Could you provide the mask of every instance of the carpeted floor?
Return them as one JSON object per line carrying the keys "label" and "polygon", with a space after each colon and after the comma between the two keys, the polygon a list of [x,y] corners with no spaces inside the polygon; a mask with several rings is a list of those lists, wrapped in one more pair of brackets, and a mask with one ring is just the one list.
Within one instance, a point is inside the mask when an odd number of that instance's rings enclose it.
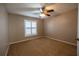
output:
{"label": "carpeted floor", "polygon": [[56,41],[51,39],[45,38],[38,38],[40,39],[35,39],[24,42],[11,45],[9,49],[8,56],[72,56],[73,54],[73,56],[77,55],[77,47],[75,46],[70,45]]}

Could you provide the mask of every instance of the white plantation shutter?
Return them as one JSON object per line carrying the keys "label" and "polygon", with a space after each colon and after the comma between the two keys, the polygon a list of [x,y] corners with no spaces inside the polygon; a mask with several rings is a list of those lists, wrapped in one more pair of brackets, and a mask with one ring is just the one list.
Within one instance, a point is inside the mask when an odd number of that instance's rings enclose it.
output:
{"label": "white plantation shutter", "polygon": [[35,21],[28,20],[24,20],[25,32],[25,37],[30,36],[37,35],[37,22]]}
{"label": "white plantation shutter", "polygon": [[32,34],[35,34],[36,36],[37,32],[37,24],[34,20],[32,23]]}

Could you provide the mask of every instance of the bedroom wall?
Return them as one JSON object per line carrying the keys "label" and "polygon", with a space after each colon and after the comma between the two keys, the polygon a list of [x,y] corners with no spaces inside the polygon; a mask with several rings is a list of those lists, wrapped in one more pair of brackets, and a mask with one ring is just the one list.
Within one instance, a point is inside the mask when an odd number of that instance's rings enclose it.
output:
{"label": "bedroom wall", "polygon": [[0,56],[4,56],[6,53],[8,46],[8,20],[7,13],[5,7],[5,5],[4,4],[0,4]]}
{"label": "bedroom wall", "polygon": [[40,20],[36,18],[28,17],[23,16],[15,14],[9,14],[11,13],[8,14],[9,20],[9,41],[10,43],[19,41],[27,39],[27,38],[24,37],[24,22],[25,18],[27,20],[37,21],[37,29],[38,35],[35,37],[40,36],[44,35],[43,34],[43,25],[42,27],[43,23],[43,20]]}
{"label": "bedroom wall", "polygon": [[79,3],[78,5],[78,17],[77,28],[77,38],[79,41]]}
{"label": "bedroom wall", "polygon": [[48,36],[59,40],[66,41],[71,43],[75,43],[76,45],[76,41],[77,37],[76,38],[77,34],[76,36],[77,32],[77,9],[73,9],[75,10],[71,10],[66,12],[54,17],[49,17],[49,18],[44,20],[44,28],[45,32],[44,30],[46,36]]}

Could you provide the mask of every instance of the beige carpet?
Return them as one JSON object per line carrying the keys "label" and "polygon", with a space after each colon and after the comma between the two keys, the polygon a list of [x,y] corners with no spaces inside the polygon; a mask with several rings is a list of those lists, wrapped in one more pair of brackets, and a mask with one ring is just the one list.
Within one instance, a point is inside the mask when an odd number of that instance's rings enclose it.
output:
{"label": "beige carpet", "polygon": [[70,45],[66,44],[53,40],[45,38],[38,38],[40,39],[35,39],[24,42],[11,45],[8,53],[8,56],[72,56],[73,54],[73,56],[77,55],[77,47],[75,46]]}

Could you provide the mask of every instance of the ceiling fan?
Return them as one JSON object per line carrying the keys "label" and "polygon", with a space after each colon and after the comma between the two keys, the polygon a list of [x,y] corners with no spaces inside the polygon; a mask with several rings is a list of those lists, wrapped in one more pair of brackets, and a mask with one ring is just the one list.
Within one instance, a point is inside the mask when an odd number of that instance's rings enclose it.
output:
{"label": "ceiling fan", "polygon": [[54,9],[50,8],[51,9],[47,9],[45,5],[44,7],[43,7],[40,9],[41,13],[40,15],[41,17],[46,16],[51,16],[51,13],[54,12]]}

